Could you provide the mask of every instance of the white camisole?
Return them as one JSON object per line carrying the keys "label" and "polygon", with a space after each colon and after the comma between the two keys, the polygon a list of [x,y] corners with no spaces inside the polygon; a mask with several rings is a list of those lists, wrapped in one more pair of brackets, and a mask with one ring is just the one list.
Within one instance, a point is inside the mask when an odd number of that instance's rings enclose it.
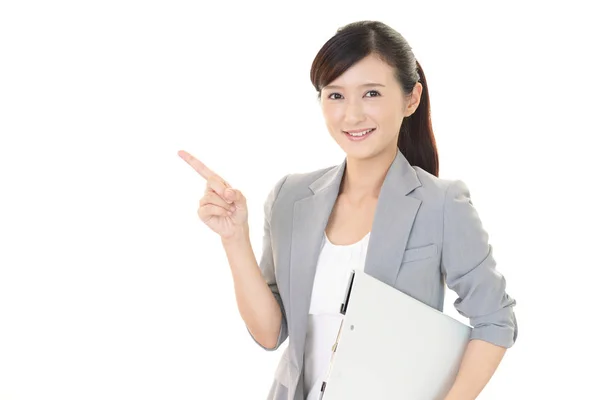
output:
{"label": "white camisole", "polygon": [[370,233],[358,242],[348,245],[333,245],[324,234],[324,243],[318,259],[310,305],[304,359],[304,390],[307,400],[319,400],[322,383],[326,378],[332,353],[332,347],[335,342],[343,317],[340,311],[348,283],[351,270],[363,270],[364,266]]}

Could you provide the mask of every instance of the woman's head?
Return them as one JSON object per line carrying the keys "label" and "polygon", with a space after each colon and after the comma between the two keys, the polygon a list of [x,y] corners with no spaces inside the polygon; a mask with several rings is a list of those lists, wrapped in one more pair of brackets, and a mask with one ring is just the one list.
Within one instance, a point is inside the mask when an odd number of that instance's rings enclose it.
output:
{"label": "woman's head", "polygon": [[[340,28],[334,36],[325,43],[313,61],[310,78],[319,95],[327,128],[334,139],[349,156],[355,158],[370,158],[382,153],[393,151],[398,147],[411,165],[420,167],[437,176],[438,172],[438,157],[430,120],[429,99],[425,77],[406,40],[397,32],[385,24],[375,21],[359,21]],[[361,138],[357,138],[361,133],[351,131],[375,129]]]}

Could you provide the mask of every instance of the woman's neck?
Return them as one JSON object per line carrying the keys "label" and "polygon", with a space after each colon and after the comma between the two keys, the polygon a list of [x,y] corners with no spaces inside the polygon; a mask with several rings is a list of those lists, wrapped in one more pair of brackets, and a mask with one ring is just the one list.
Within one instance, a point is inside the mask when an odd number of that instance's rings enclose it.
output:
{"label": "woman's neck", "polygon": [[347,158],[346,163],[346,167],[342,181],[339,194],[344,196],[346,200],[353,204],[359,205],[367,201],[377,199],[382,186],[388,171],[397,153],[398,149],[396,147],[396,151],[381,153],[371,158],[363,159]]}

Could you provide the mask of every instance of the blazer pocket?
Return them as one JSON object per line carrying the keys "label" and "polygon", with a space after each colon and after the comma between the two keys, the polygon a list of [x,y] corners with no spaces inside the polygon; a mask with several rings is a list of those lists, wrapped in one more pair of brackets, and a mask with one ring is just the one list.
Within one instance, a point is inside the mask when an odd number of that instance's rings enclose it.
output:
{"label": "blazer pocket", "polygon": [[426,259],[436,256],[438,247],[436,244],[431,244],[425,246],[408,249],[405,250],[402,262],[408,262]]}

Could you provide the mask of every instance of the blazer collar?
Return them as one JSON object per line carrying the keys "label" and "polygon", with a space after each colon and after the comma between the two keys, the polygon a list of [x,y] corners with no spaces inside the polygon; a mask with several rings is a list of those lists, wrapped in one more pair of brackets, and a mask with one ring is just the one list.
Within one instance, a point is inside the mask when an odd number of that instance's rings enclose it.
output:
{"label": "blazer collar", "polygon": [[[422,185],[414,170],[405,157],[398,149],[395,157],[389,168],[381,190],[387,189],[387,186],[393,186],[394,193],[400,195],[405,195]],[[345,158],[342,163],[332,168],[308,186],[312,190],[313,194],[317,194],[331,186],[337,188],[339,194],[339,189],[347,164],[347,158]]]}

